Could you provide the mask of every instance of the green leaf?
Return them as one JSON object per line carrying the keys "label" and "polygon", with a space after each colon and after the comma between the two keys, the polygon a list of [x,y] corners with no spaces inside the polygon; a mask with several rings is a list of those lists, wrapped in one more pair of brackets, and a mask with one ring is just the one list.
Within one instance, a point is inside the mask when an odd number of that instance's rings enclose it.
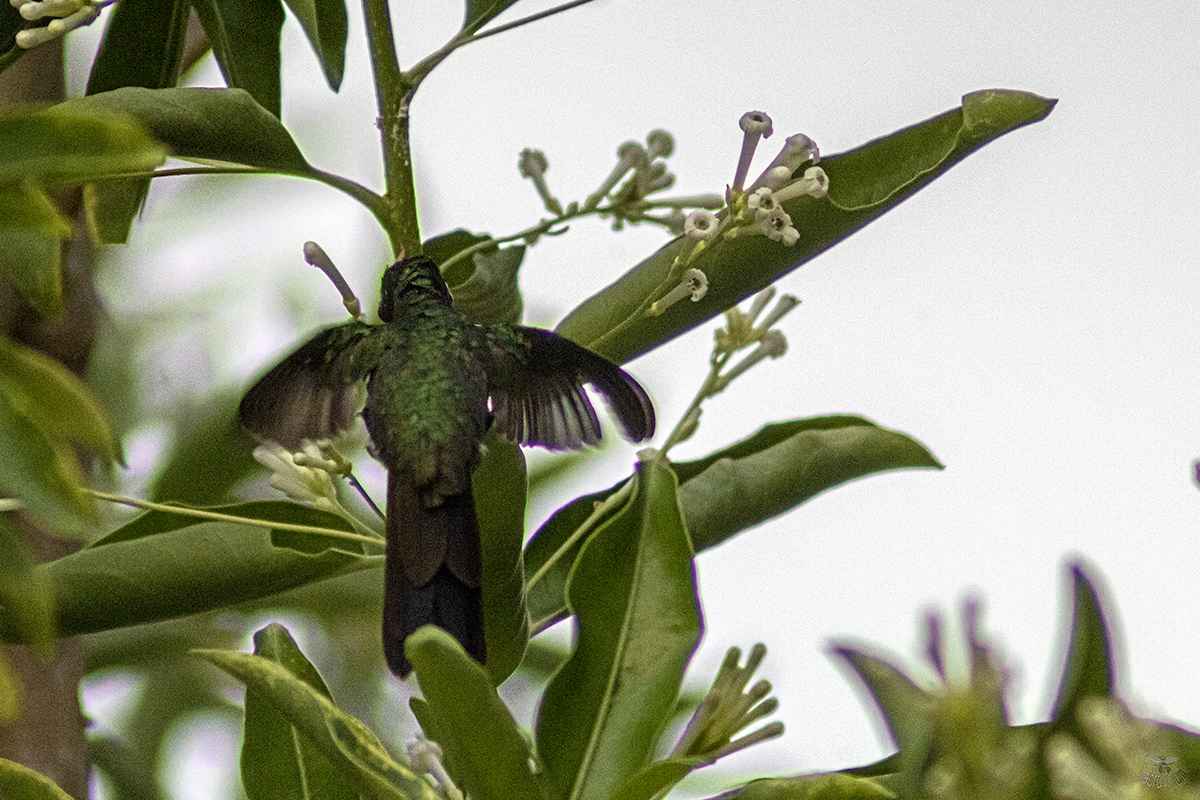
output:
{"label": "green leaf", "polygon": [[684,669],[699,641],[701,629],[691,545],[678,507],[674,473],[658,463],[640,464],[632,501],[588,540],[570,574],[567,590],[568,603],[576,618],[575,650],[547,687],[537,721],[537,749],[546,770],[550,798],[606,799],[649,763],[678,693]]}
{"label": "green leaf", "polygon": [[1055,729],[1081,735],[1077,715],[1078,706],[1086,697],[1112,697],[1114,682],[1111,639],[1106,619],[1096,589],[1081,564],[1072,564],[1070,572],[1073,592],[1073,618],[1070,641],[1060,685],[1051,716]]}
{"label": "green leaf", "polygon": [[[857,478],[888,470],[906,468],[942,468],[929,451],[913,439],[855,416],[830,416],[769,424],[748,438],[699,460],[671,464],[680,482],[678,498],[695,550],[699,552],[721,543],[741,531],[786,512],[826,490]],[[558,510],[536,533],[526,548],[526,571],[540,577],[529,589],[528,601],[535,631],[566,614],[564,591],[567,574],[583,541],[577,542],[566,552],[561,552],[568,539],[593,512],[594,507],[618,489],[620,485],[581,497]]]}
{"label": "green leaf", "polygon": [[[36,563],[17,535],[0,515],[0,604],[21,640],[36,645],[51,641],[54,637],[54,605],[50,584],[43,572],[36,569]],[[11,721],[15,715],[16,696],[10,692],[0,691],[0,721]]]}
{"label": "green leaf", "polygon": [[676,258],[684,255],[691,242],[683,237],[667,245],[570,313],[556,331],[619,363],[632,359],[695,327],[759,291],[863,227],[934,180],[967,155],[1000,136],[1046,117],[1057,102],[1022,92],[995,90],[964,95],[963,106],[840,155],[827,156],[820,162],[830,179],[828,199],[802,197],[783,203],[801,236],[791,248],[757,235],[718,240],[691,265],[708,274],[708,293],[697,303],[678,303],[660,316],[646,317],[637,310],[671,288],[668,277]]}
{"label": "green leaf", "polygon": [[123,464],[120,441],[113,430],[107,414],[86,384],[59,362],[45,355],[0,336],[0,390],[6,392],[17,407],[43,430],[65,441],[82,445],[96,455]]}
{"label": "green leaf", "polygon": [[[313,508],[292,501],[270,500],[257,501],[198,509],[199,511],[265,522],[326,528],[336,531],[354,532],[353,526],[335,513]],[[93,543],[90,547],[95,548],[123,542],[129,542],[197,525],[212,524],[211,520],[188,513],[191,509],[181,507],[178,512],[163,510],[150,510]]]}
{"label": "green leaf", "polygon": [[[279,797],[298,798],[321,798],[325,800],[357,800],[359,793],[346,775],[309,739],[303,736],[273,704],[258,686],[248,686],[245,697],[245,722],[241,761],[242,782],[249,800],[272,800]],[[326,685],[283,626],[272,624],[254,633],[255,654],[275,662],[326,698],[333,700]]]}
{"label": "green leaf", "polygon": [[502,683],[521,663],[529,636],[529,617],[526,605],[522,550],[525,522],[526,486],[524,457],[520,447],[491,431],[485,439],[483,457],[471,480],[480,527],[483,571],[483,610],[487,651],[487,669],[495,685]]}
{"label": "green leaf", "polygon": [[933,697],[917,685],[897,667],[883,660],[849,647],[834,647],[833,652],[845,660],[858,676],[878,707],[891,737],[900,749],[900,771],[915,775],[921,772],[932,743],[935,705]]}
{"label": "green leaf", "polygon": [[210,42],[228,87],[246,90],[260,105],[278,119],[281,111],[280,44],[284,14],[281,0],[194,0],[193,5]]}
{"label": "green leaf", "polygon": [[838,416],[796,420],[766,426],[749,438],[698,461],[673,464],[681,482],[679,500],[697,552],[719,544],[739,532],[788,511],[831,488],[861,477],[900,468],[943,468],[924,446],[902,433],[882,428],[858,416]]}
{"label": "green leaf", "polygon": [[45,109],[11,108],[0,114],[0,184],[24,182],[28,185],[50,186],[80,184],[115,173],[150,170],[162,163],[164,152],[133,119],[119,114],[120,109],[89,106],[87,97]]}
{"label": "green leaf", "polygon": [[72,227],[43,190],[31,184],[13,182],[0,185],[0,267],[33,308],[46,317],[58,316],[62,311],[61,255],[63,241],[71,236]]}
{"label": "green leaf", "polygon": [[123,0],[114,7],[108,18],[103,37],[89,76],[86,94],[95,94],[127,86],[138,86],[154,89],[176,86],[180,76],[190,5],[186,0]]}
{"label": "green leaf", "polygon": [[468,33],[473,33],[477,31],[516,2],[518,0],[466,0],[465,9],[465,14],[462,31]]}
{"label": "green leaf", "polygon": [[90,500],[83,492],[82,476],[67,442],[52,437],[21,411],[7,391],[0,390],[0,454],[0,496],[15,497],[22,501],[24,510],[49,529],[70,534],[79,534],[94,521],[95,510]]}
{"label": "green leaf", "polygon": [[467,655],[460,645],[446,632],[434,626],[423,626],[405,641],[405,653],[412,663],[428,712],[432,717],[436,740],[455,769],[454,777],[468,796],[478,800],[541,800],[543,793],[529,766],[529,747],[504,703],[498,695],[488,672]]}
{"label": "green leaf", "polygon": [[18,763],[0,757],[0,797],[28,800],[73,800],[70,796],[60,788],[48,777]]}
{"label": "green leaf", "polygon": [[177,423],[172,446],[154,482],[151,493],[152,499],[194,505],[214,504],[226,499],[234,487],[261,467],[252,455],[253,444],[236,417],[240,390],[233,394],[226,392],[217,393],[191,408],[177,409]]}
{"label": "green leaf", "polygon": [[6,6],[0,5],[0,72],[8,68],[26,51],[16,45],[16,34],[28,24],[20,14],[18,10],[10,5]]}
{"label": "green leaf", "polygon": [[347,35],[347,13],[344,0],[284,0],[301,24],[318,59],[330,88],[336,92],[340,87],[343,78]]}
{"label": "green leaf", "polygon": [[874,780],[835,773],[828,773],[787,778],[769,778],[753,781],[740,789],[721,796],[725,798],[741,800],[892,800],[900,796]]}
{"label": "green leaf", "polygon": [[609,800],[652,800],[680,781],[694,769],[705,765],[704,760],[697,758],[669,758],[652,764],[640,771],[626,782]]}
{"label": "green leaf", "polygon": [[240,89],[180,88],[151,90],[137,87],[128,87],[59,103],[46,113],[64,115],[123,114],[136,120],[175,157],[205,163],[240,165],[291,174],[304,175],[313,173],[286,128],[248,93]]}
{"label": "green leaf", "polygon": [[526,250],[525,245],[502,248],[494,248],[473,254],[472,259],[474,269],[470,276],[457,285],[449,286],[453,297],[454,308],[479,324],[502,323],[519,324],[523,313],[523,300],[518,283],[518,272]]}
{"label": "green leaf", "polygon": [[[268,529],[225,523],[202,523],[152,536],[85,549],[43,565],[52,585],[57,608],[59,633],[68,636],[163,620],[227,607],[240,602],[264,598],[312,582],[376,565],[373,560],[333,550],[315,556],[273,546]],[[7,639],[12,639],[11,621],[3,617],[0,627]]]}
{"label": "green leaf", "polygon": [[194,654],[210,662],[245,684],[248,691],[256,691],[311,743],[353,781],[360,792],[372,798],[409,798],[413,800],[440,800],[429,783],[393,759],[371,731],[359,720],[341,711],[323,694],[290,672],[285,666],[260,656],[221,650],[193,650]]}

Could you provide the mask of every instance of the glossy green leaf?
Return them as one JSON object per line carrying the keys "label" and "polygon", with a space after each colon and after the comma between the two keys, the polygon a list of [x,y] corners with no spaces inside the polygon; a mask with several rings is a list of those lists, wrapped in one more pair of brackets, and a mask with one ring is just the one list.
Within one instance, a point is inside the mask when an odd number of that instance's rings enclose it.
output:
{"label": "glossy green leaf", "polygon": [[963,106],[842,154],[825,157],[820,163],[829,177],[829,196],[823,200],[802,197],[783,203],[801,237],[791,248],[756,235],[717,240],[692,264],[708,275],[708,292],[701,301],[677,303],[659,317],[644,316],[637,309],[671,289],[667,278],[675,260],[690,244],[686,238],[674,240],[568,314],[556,331],[619,363],[632,359],[691,329],[754,294],[874,220],[931,182],[967,155],[1000,136],[1046,117],[1057,102],[1023,92],[992,90],[964,95]]}
{"label": "glossy green leaf", "polygon": [[95,510],[90,500],[83,492],[82,478],[73,453],[65,441],[53,438],[22,412],[19,405],[4,391],[0,391],[0,454],[0,496],[14,497],[22,501],[24,510],[50,530],[71,534],[81,533],[95,518]]}
{"label": "glossy green leaf", "polygon": [[[246,689],[244,734],[241,755],[241,772],[243,787],[249,800],[272,800],[283,797],[300,799],[357,800],[359,793],[346,774],[308,738],[303,736],[255,684]],[[272,624],[254,633],[255,654],[275,662],[326,698],[332,700],[329,690],[316,670],[300,650],[286,629],[278,624]]]}
{"label": "glossy green leaf", "polygon": [[[273,546],[268,529],[225,523],[203,523],[153,536],[81,550],[42,566],[51,582],[56,603],[60,636],[68,636],[169,619],[227,607],[236,603],[268,597],[315,581],[377,565],[372,560],[338,551],[328,551],[315,556]],[[13,638],[7,618],[0,628],[8,639]]]}
{"label": "glossy green leaf", "polygon": [[47,113],[64,115],[123,114],[133,118],[175,157],[205,163],[233,164],[305,176],[312,171],[286,128],[248,93],[240,89],[182,88],[152,90],[136,87],[128,87],[60,103]]}
{"label": "glossy green leaf", "polygon": [[278,119],[281,111],[281,57],[280,44],[284,13],[281,0],[194,0],[193,6],[212,45],[213,51],[228,87],[246,90],[259,105]]}
{"label": "glossy green leaf", "polygon": [[18,344],[5,337],[0,337],[0,391],[7,393],[17,407],[43,430],[66,441],[83,445],[91,452],[110,461],[123,462],[120,441],[112,428],[107,414],[86,384],[59,362],[30,348]]}
{"label": "glossy green leaf", "polygon": [[523,300],[518,283],[518,272],[526,250],[525,246],[514,246],[501,249],[497,248],[473,254],[474,271],[461,283],[450,287],[455,308],[474,321],[482,324],[499,323],[518,324],[523,314]]}
{"label": "glossy green leaf", "polygon": [[474,661],[448,633],[434,626],[424,626],[405,641],[405,652],[412,663],[428,712],[432,714],[437,741],[456,770],[454,777],[463,791],[476,800],[541,800],[543,793],[529,766],[530,751],[508,709],[498,695],[487,670]]}
{"label": "glossy green leaf", "polygon": [[893,800],[900,796],[878,782],[868,778],[854,777],[837,773],[828,773],[787,778],[769,778],[753,781],[740,789],[722,796],[731,800],[817,800]]}
{"label": "glossy green leaf", "polygon": [[477,31],[513,4],[518,0],[466,0],[464,21],[462,28],[463,32],[472,33]]}
{"label": "glossy green leaf", "polygon": [[116,4],[108,18],[100,47],[90,71],[86,93],[95,94],[127,86],[138,86],[154,89],[176,86],[180,76],[190,5],[186,0],[123,0]]}
{"label": "glossy green leaf", "polygon": [[[52,640],[55,634],[54,606],[50,584],[43,572],[36,569],[36,563],[20,539],[0,514],[0,603],[20,640],[33,644],[41,644]],[[16,702],[13,693],[0,691],[0,720],[10,720],[13,715],[5,705]]]}
{"label": "glossy green leaf", "polygon": [[31,184],[13,182],[0,185],[0,269],[16,287],[33,308],[45,316],[56,316],[62,312],[61,257],[63,241],[71,235],[72,228],[43,190]]}
{"label": "glossy green leaf", "polygon": [[1078,733],[1077,713],[1080,702],[1089,697],[1112,697],[1114,684],[1112,644],[1107,621],[1095,587],[1081,564],[1072,564],[1070,572],[1073,598],[1073,612],[1069,643],[1061,681],[1051,716],[1055,728]]}
{"label": "glossy green leaf", "polygon": [[48,777],[18,763],[0,757],[0,797],[24,800],[71,800],[73,799]]}
{"label": "glossy green leaf", "polygon": [[519,446],[502,438],[493,431],[485,438],[483,459],[471,479],[480,527],[483,570],[483,609],[487,650],[487,669],[494,684],[499,685],[521,665],[529,635],[529,618],[526,605],[522,550],[525,518],[525,460]]}
{"label": "glossy green leaf", "polygon": [[575,648],[570,658],[549,682],[539,711],[536,734],[538,752],[545,767],[551,798],[607,798],[648,764],[673,707],[685,667],[699,641],[701,629],[691,545],[677,504],[675,478],[667,467],[653,463],[639,465],[632,502],[611,519],[586,543],[570,574],[567,589],[568,604],[576,617]]}
{"label": "glossy green leaf", "polygon": [[[696,552],[711,548],[741,531],[786,512],[826,490],[856,478],[888,470],[907,468],[942,468],[929,451],[913,439],[854,416],[830,416],[769,424],[748,438],[699,460],[671,464],[680,482],[678,497]],[[581,497],[558,510],[536,533],[526,548],[526,572],[539,578],[529,589],[528,603],[535,631],[566,615],[563,587],[582,540],[563,551],[564,544],[592,513],[595,506],[619,488],[620,484],[609,489]]]}
{"label": "glossy green leaf", "polygon": [[301,24],[317,57],[330,88],[337,92],[343,79],[347,36],[347,14],[345,0],[284,0]]}
{"label": "glossy green leaf", "polygon": [[259,656],[221,650],[196,650],[192,652],[246,684],[248,691],[256,691],[311,743],[343,772],[365,796],[373,798],[424,800],[440,800],[429,783],[390,756],[371,731],[357,719],[341,711],[323,694],[296,676],[283,665]]}
{"label": "glossy green leaf", "polygon": [[75,185],[116,173],[150,170],[162,163],[165,153],[135,120],[121,114],[119,109],[85,105],[88,99],[80,99],[42,110],[23,108],[6,109],[0,116],[0,184],[19,182],[38,186]]}

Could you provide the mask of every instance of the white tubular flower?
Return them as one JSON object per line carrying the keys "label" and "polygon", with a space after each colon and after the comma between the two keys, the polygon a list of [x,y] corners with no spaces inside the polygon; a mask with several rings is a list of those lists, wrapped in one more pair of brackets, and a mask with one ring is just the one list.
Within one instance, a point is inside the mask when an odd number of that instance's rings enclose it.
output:
{"label": "white tubular flower", "polygon": [[792,246],[798,241],[799,235],[798,230],[793,226],[790,216],[779,207],[769,215],[760,216],[756,221],[756,228],[774,241],[778,241],[786,246]]}
{"label": "white tubular flower", "polygon": [[618,149],[618,163],[610,174],[603,182],[599,188],[585,200],[583,210],[589,210],[595,208],[621,179],[631,170],[649,164],[650,158],[645,148],[637,142],[629,141],[622,144]]}
{"label": "white tubular flower", "polygon": [[560,217],[563,213],[561,203],[551,194],[545,179],[545,173],[548,168],[548,162],[543,152],[538,150],[525,149],[520,153],[519,168],[522,176],[531,179],[547,210]]}
{"label": "white tubular flower", "polygon": [[751,111],[743,115],[738,122],[744,133],[743,141],[733,183],[731,187],[733,191],[738,192],[742,191],[749,167],[760,138],[769,138],[773,131],[772,122],[769,116],[763,112]]}
{"label": "white tubular flower", "polygon": [[651,304],[646,313],[649,316],[659,316],[668,308],[686,296],[690,296],[692,302],[697,302],[707,294],[708,283],[706,275],[698,269],[692,268],[685,271],[679,284],[663,297]]}
{"label": "white tubular flower", "polygon": [[764,333],[768,331],[783,317],[800,304],[800,300],[796,297],[792,295],[784,295],[774,307],[756,328],[757,331]]}
{"label": "white tubular flower", "polygon": [[805,170],[801,178],[774,191],[775,198],[781,202],[801,196],[810,196],[816,198],[822,198],[827,195],[829,187],[829,180],[824,170],[819,166],[812,166]]}
{"label": "white tubular flower", "polygon": [[61,36],[74,29],[91,23],[98,17],[101,6],[106,5],[113,0],[97,3],[90,0],[12,0],[12,5],[18,9],[22,18],[31,21],[49,17],[55,17],[47,26],[22,30],[16,34],[16,43],[20,48],[29,49]]}
{"label": "white tubular flower", "polygon": [[779,202],[770,188],[763,186],[747,197],[747,205],[748,209],[754,212],[756,219],[765,218],[780,209]]}
{"label": "white tubular flower", "polygon": [[437,783],[441,794],[449,800],[463,800],[464,795],[453,783],[441,762],[443,751],[437,743],[426,738],[422,732],[418,731],[416,740],[407,745],[407,750],[411,767],[418,772],[431,775]]}
{"label": "white tubular flower", "polygon": [[316,446],[306,442],[306,449],[311,446],[316,454],[316,460],[323,465],[317,469],[305,464],[311,462],[311,453],[293,454],[277,442],[268,442],[253,450],[253,457],[273,472],[268,483],[274,488],[294,500],[310,504],[319,509],[332,511],[339,508],[330,470],[324,468],[324,460]]}
{"label": "white tubular flower", "polygon": [[[784,147],[763,173],[749,188],[750,192],[764,185],[771,185],[771,188],[780,188],[804,162],[811,160],[819,159],[819,151],[815,143],[807,136],[803,134],[796,134],[787,138]],[[774,185],[786,173],[783,181]]]}
{"label": "white tubular flower", "polygon": [[756,364],[768,358],[775,359],[780,357],[787,351],[787,344],[784,336],[779,330],[770,330],[764,334],[757,347],[741,361],[724,374],[719,377],[716,384],[715,391],[721,391],[731,382]]}
{"label": "white tubular flower", "polygon": [[719,230],[719,221],[716,214],[706,209],[698,209],[689,214],[684,224],[684,234],[690,238],[700,241],[705,241],[713,239]]}

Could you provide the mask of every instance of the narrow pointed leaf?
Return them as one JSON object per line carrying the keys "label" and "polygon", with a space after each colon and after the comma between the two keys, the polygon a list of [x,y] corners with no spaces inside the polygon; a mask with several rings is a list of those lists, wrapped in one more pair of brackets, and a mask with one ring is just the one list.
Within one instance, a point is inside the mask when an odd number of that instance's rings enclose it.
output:
{"label": "narrow pointed leaf", "polygon": [[850,647],[835,647],[832,652],[845,660],[854,671],[876,703],[891,736],[901,751],[902,768],[917,775],[929,748],[934,726],[932,697],[895,666],[885,661]]}
{"label": "narrow pointed leaf", "polygon": [[691,264],[708,276],[708,292],[700,302],[677,303],[660,316],[647,317],[637,309],[671,289],[667,276],[677,258],[690,248],[690,239],[674,240],[568,314],[556,331],[621,364],[691,329],[754,294],[858,230],[926,186],[960,160],[997,137],[1047,117],[1056,101],[1023,92],[992,90],[964,95],[962,106],[844,153],[823,158],[821,164],[829,178],[829,197],[820,200],[804,196],[782,204],[799,232],[799,241],[790,248],[757,234],[719,240]]}
{"label": "narrow pointed leaf", "polygon": [[652,800],[680,781],[693,770],[704,765],[704,761],[700,759],[671,758],[652,763],[627,781],[609,800]]}
{"label": "narrow pointed leaf", "polygon": [[175,157],[205,163],[234,164],[300,175],[312,172],[286,128],[248,93],[240,89],[182,88],[152,90],[136,87],[128,87],[59,103],[50,113],[85,115],[103,113],[128,115],[139,123]]}
{"label": "narrow pointed leaf", "polygon": [[1081,564],[1075,563],[1070,570],[1073,598],[1073,615],[1069,643],[1061,681],[1051,716],[1056,728],[1079,733],[1076,713],[1080,702],[1091,696],[1113,697],[1114,678],[1111,637],[1097,591]]}
{"label": "narrow pointed leaf", "polygon": [[20,798],[20,800],[72,800],[72,798],[48,777],[16,762],[0,758],[0,797],[11,798]]}
{"label": "narrow pointed leaf", "polygon": [[571,572],[567,589],[568,603],[576,618],[575,648],[570,658],[552,679],[544,695],[537,723],[537,744],[550,786],[550,798],[587,800],[609,797],[650,762],[658,739],[675,703],[684,669],[698,643],[701,629],[691,545],[678,507],[674,474],[663,465],[640,464],[633,501],[599,530],[586,544]]}
{"label": "narrow pointed leaf", "polygon": [[70,236],[72,227],[43,190],[27,183],[11,183],[0,186],[0,269],[15,286],[30,305],[45,317],[61,315],[62,309],[61,255],[64,240]]}
{"label": "narrow pointed leaf", "polygon": [[461,645],[440,628],[426,625],[407,638],[404,651],[412,663],[428,712],[432,715],[436,740],[456,770],[455,778],[464,792],[476,800],[541,800],[542,791],[529,766],[529,749],[509,711],[498,695],[488,672],[465,653]]}
{"label": "narrow pointed leaf", "polygon": [[483,570],[483,609],[487,650],[487,669],[495,685],[502,683],[521,663],[529,636],[529,617],[526,605],[522,550],[525,522],[525,461],[520,447],[490,431],[484,443],[484,455],[472,478],[473,488],[480,528]]}
{"label": "narrow pointed leaf", "polygon": [[738,790],[721,796],[727,800],[818,800],[894,800],[900,796],[875,780],[834,773],[785,778],[767,778],[753,781]]}
{"label": "narrow pointed leaf", "polygon": [[335,92],[339,89],[343,78],[347,40],[347,12],[344,0],[284,0],[301,24],[319,61],[328,84]]}
{"label": "narrow pointed leaf", "polygon": [[263,109],[279,119],[281,108],[281,87],[280,76],[281,62],[280,39],[284,15],[281,0],[195,0],[193,6],[212,45],[214,54],[229,87],[247,91]]}
{"label": "narrow pointed leaf", "polygon": [[259,656],[223,650],[194,650],[194,654],[212,663],[246,685],[248,691],[258,692],[311,743],[335,764],[366,797],[420,800],[438,800],[438,796],[424,779],[392,758],[371,731],[359,720],[341,711],[322,693],[294,675],[283,665]]}
{"label": "narrow pointed leaf", "polygon": [[179,80],[190,6],[186,0],[123,0],[114,6],[106,24],[104,34],[90,73],[86,93],[95,94],[126,86],[138,86],[155,89],[175,86]]}
{"label": "narrow pointed leaf", "polygon": [[30,348],[18,344],[4,337],[0,337],[0,384],[22,411],[44,430],[49,431],[66,441],[83,445],[94,454],[116,462],[122,462],[120,443],[99,401],[84,382],[60,363]]}
{"label": "narrow pointed leaf", "polygon": [[[826,490],[856,478],[899,468],[942,468],[929,451],[913,439],[855,416],[830,416],[769,424],[748,438],[698,460],[671,464],[680,482],[678,497],[696,552],[713,547],[741,531],[789,511]],[[584,541],[576,542],[566,553],[559,552],[596,506],[619,488],[620,484],[609,489],[581,497],[558,510],[537,532],[526,548],[526,572],[540,578],[529,590],[529,608],[535,631],[566,615],[564,588],[568,571]]]}
{"label": "narrow pointed leaf", "polygon": [[0,154],[0,184],[19,182],[44,186],[79,184],[114,173],[152,169],[162,163],[164,152],[134,119],[121,115],[120,109],[87,105],[87,98],[82,98],[42,110],[23,108],[7,109],[0,116],[0,140],[4,146]]}
{"label": "narrow pointed leaf", "polygon": [[[245,695],[245,722],[240,764],[243,787],[249,800],[273,800],[280,797],[317,798],[324,800],[357,800],[359,793],[347,775],[308,738],[304,736],[274,705],[258,686],[248,686]],[[326,698],[332,700],[328,687],[283,626],[272,623],[254,634],[255,654],[275,662]]]}
{"label": "narrow pointed leaf", "polygon": [[[54,605],[49,582],[43,572],[36,569],[36,563],[16,534],[0,515],[0,602],[19,638],[32,644],[43,644],[53,639],[55,634]],[[10,721],[16,709],[3,707],[16,701],[16,694],[0,690],[0,721]],[[3,668],[7,673],[7,664]]]}
{"label": "narrow pointed leaf", "polygon": [[466,0],[465,16],[462,28],[463,32],[473,32],[477,31],[517,1],[518,0]]}

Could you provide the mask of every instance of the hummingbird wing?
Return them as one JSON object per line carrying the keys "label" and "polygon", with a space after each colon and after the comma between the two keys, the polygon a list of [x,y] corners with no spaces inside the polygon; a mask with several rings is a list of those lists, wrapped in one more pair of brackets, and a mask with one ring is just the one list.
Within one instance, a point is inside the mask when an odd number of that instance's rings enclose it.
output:
{"label": "hummingbird wing", "polygon": [[582,385],[590,384],[602,394],[630,440],[641,441],[653,435],[655,424],[654,410],[649,397],[639,383],[615,364],[572,341],[546,330],[518,326],[494,325],[484,328],[481,358],[486,367],[495,428],[516,442],[538,444],[553,449],[576,449],[597,443],[601,437],[599,419]]}
{"label": "hummingbird wing", "polygon": [[361,322],[351,322],[324,329],[269,371],[246,393],[239,406],[239,419],[246,429],[257,436],[292,448],[299,447],[302,440],[329,438],[352,427],[364,397],[361,385],[374,368],[382,351],[387,345],[386,336],[396,332]]}

